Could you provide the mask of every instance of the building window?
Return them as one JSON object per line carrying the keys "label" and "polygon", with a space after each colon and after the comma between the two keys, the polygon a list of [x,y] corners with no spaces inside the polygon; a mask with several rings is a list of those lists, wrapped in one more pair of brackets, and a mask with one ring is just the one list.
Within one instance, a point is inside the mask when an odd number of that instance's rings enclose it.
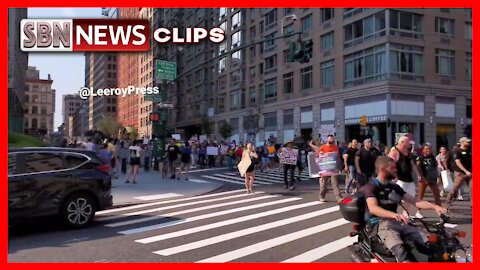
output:
{"label": "building window", "polygon": [[40,121],[40,128],[45,129],[47,128],[47,122],[45,118],[41,118]]}
{"label": "building window", "polygon": [[227,30],[227,21],[224,22],[219,25],[219,28],[223,29],[226,33]]}
{"label": "building window", "polygon": [[423,80],[424,75],[423,66],[423,62],[424,48],[410,45],[396,44],[391,43],[390,46],[390,73],[392,78],[404,79],[408,79],[412,80],[421,79]]}
{"label": "building window", "polygon": [[272,10],[266,14],[265,15],[265,29],[269,29],[271,27],[276,25],[277,19],[277,9],[274,9]]}
{"label": "building window", "polygon": [[362,83],[367,83],[373,81],[386,79],[387,68],[386,67],[386,56],[385,45],[381,45],[376,47],[371,48],[352,54],[345,56],[345,78],[344,80],[345,86],[349,86]]}
{"label": "building window", "polygon": [[256,76],[255,67],[251,67],[250,69],[249,67],[249,72],[250,82],[254,82],[252,81],[254,80]]}
{"label": "building window", "polygon": [[254,26],[250,28],[250,37],[251,41],[255,40],[256,34],[256,26]]}
{"label": "building window", "polygon": [[344,13],[343,17],[346,18],[351,17],[355,15],[363,12],[364,8],[344,8]]}
{"label": "building window", "polygon": [[466,55],[466,79],[470,81],[472,80],[472,54],[469,52],[467,52]]}
{"label": "building window", "polygon": [[307,90],[312,88],[312,67],[301,68],[301,76],[302,90]]}
{"label": "building window", "polygon": [[227,12],[227,8],[220,8],[219,11],[219,15],[220,19],[224,18],[226,16]]}
{"label": "building window", "polygon": [[329,60],[331,61],[328,61],[321,63],[321,74],[322,86],[327,87],[333,86],[334,84],[334,60]]}
{"label": "building window", "polygon": [[332,8],[322,8],[321,11],[321,19],[322,23],[330,20],[334,18],[334,9]]}
{"label": "building window", "polygon": [[218,48],[219,50],[219,54],[222,54],[226,52],[227,50],[227,43],[226,41],[222,41],[224,42],[220,43]]}
{"label": "building window", "polygon": [[252,47],[248,50],[250,50],[250,62],[254,62],[256,55],[256,47],[254,47],[256,46]]}
{"label": "building window", "polygon": [[41,113],[42,115],[46,115],[47,113],[47,108],[45,107],[41,107]]}
{"label": "building window", "polygon": [[231,74],[231,84],[234,84],[239,83],[244,81],[243,70],[241,69],[234,71]]}
{"label": "building window", "polygon": [[226,59],[225,57],[221,59],[220,59],[218,67],[218,71],[219,73],[223,73],[225,71],[226,65]]}
{"label": "building window", "polygon": [[240,31],[236,32],[232,35],[232,48],[234,48],[241,45],[242,41],[242,32]]}
{"label": "building window", "polygon": [[239,89],[231,92],[231,110],[239,109],[244,108],[245,100],[245,96],[244,91]]}
{"label": "building window", "polygon": [[236,29],[237,27],[241,26],[242,22],[242,12],[240,12],[242,11],[238,12],[232,16],[232,30]]}
{"label": "building window", "polygon": [[256,103],[257,93],[255,87],[251,87],[249,90],[249,94],[250,104],[254,104]]}
{"label": "building window", "polygon": [[284,16],[290,15],[293,14],[294,10],[294,8],[284,8]]}
{"label": "building window", "polygon": [[454,21],[455,20],[437,17],[435,19],[435,26],[436,32],[441,34],[450,36],[454,36]]}
{"label": "building window", "polygon": [[33,95],[33,103],[38,103],[39,102],[38,97],[37,95]]}
{"label": "building window", "polygon": [[286,74],[283,75],[284,87],[284,94],[289,94],[293,93],[294,89],[294,81],[293,72]]}
{"label": "building window", "polygon": [[264,51],[268,51],[274,49],[274,48],[276,45],[276,40],[274,40],[275,36],[276,36],[276,32],[273,33],[264,37],[266,38],[264,39],[269,40],[263,43],[264,45]]}
{"label": "building window", "polygon": [[255,8],[251,8],[250,11],[250,18],[252,21],[255,20],[256,16],[256,10]]}
{"label": "building window", "polygon": [[322,51],[323,50],[328,50],[333,48],[334,40],[334,32],[332,31],[328,33],[321,36]]}
{"label": "building window", "polygon": [[271,71],[275,69],[276,69],[277,63],[277,55],[273,55],[265,59],[265,72]]}
{"label": "building window", "polygon": [[446,50],[436,49],[436,57],[435,55],[436,61],[435,63],[436,67],[436,71],[437,75],[441,76],[452,77],[455,75],[455,64],[454,66],[455,58],[455,52],[451,50]]}
{"label": "building window", "polygon": [[303,18],[302,19],[302,32],[310,32],[312,29],[312,16],[311,14],[307,16]]}
{"label": "building window", "polygon": [[43,96],[42,94],[41,99],[41,103],[47,103],[47,96]]}
{"label": "building window", "polygon": [[390,29],[391,27],[390,34],[393,35],[398,35],[404,37],[423,38],[423,15],[412,13],[394,10],[390,10]]}
{"label": "building window", "polygon": [[239,51],[235,51],[237,52],[232,53],[232,60],[231,64],[234,65],[236,65],[242,63],[242,52],[240,49]]}
{"label": "building window", "polygon": [[472,38],[472,24],[471,22],[467,22],[465,25],[465,39],[470,40],[471,42]]}
{"label": "building window", "polygon": [[276,79],[271,79],[266,81],[265,80],[264,95],[264,99],[265,101],[275,99],[277,95],[277,84]]}
{"label": "building window", "polygon": [[345,48],[353,46],[375,38],[375,37],[384,36],[385,34],[385,11],[381,11],[376,14],[355,22],[344,27],[345,37],[344,46]]}
{"label": "building window", "polygon": [[283,31],[283,35],[286,35],[294,33],[294,24],[292,24],[294,23],[290,24],[286,26],[284,26]]}
{"label": "building window", "polygon": [[225,108],[225,95],[222,95],[218,97],[218,111],[220,112],[224,112]]}

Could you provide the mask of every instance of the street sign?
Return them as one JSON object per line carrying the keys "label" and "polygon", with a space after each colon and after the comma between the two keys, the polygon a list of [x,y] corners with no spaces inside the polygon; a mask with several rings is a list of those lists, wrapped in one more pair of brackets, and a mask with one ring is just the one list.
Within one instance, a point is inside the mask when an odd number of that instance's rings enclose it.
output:
{"label": "street sign", "polygon": [[161,101],[161,96],[158,94],[146,94],[145,93],[144,98],[146,101],[159,102]]}
{"label": "street sign", "polygon": [[160,60],[156,60],[156,78],[160,79],[169,80],[175,80],[177,76],[177,66],[176,62],[172,62]]}
{"label": "street sign", "polygon": [[158,109],[173,109],[174,107],[175,106],[171,103],[158,103],[157,106]]}

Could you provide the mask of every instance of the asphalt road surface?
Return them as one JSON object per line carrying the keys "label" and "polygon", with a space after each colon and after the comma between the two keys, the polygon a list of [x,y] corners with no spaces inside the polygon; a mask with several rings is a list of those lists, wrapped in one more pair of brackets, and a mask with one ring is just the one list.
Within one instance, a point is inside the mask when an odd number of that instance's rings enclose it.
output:
{"label": "asphalt road surface", "polygon": [[[253,194],[247,194],[244,189],[243,181],[236,171],[232,172],[226,171],[196,172],[189,178],[193,181],[217,181],[225,184],[222,188],[201,196],[191,197],[180,197],[108,210],[97,213],[94,226],[79,230],[70,230],[59,225],[51,224],[50,220],[37,220],[21,226],[9,228],[9,243],[8,258],[9,262],[350,262],[350,257],[346,247],[357,239],[348,236],[353,225],[342,218],[331,190],[327,196],[327,202],[323,203],[318,202],[319,181],[303,175],[295,190],[289,191],[283,188],[283,176],[277,172],[262,173],[258,172]],[[467,232],[467,238],[463,239],[466,243],[471,243],[471,210],[469,201],[458,201],[451,210],[452,226]],[[432,211],[425,211],[426,220],[437,221]],[[431,200],[431,194],[427,193],[426,200]]]}

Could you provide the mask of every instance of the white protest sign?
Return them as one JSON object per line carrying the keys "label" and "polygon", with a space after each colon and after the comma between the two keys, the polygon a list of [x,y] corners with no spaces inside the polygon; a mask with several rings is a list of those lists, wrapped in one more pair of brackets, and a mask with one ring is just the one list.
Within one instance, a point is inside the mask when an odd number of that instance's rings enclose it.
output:
{"label": "white protest sign", "polygon": [[218,155],[218,147],[216,147],[208,146],[207,149],[207,155],[211,155],[216,156]]}
{"label": "white protest sign", "polygon": [[173,134],[171,135],[173,139],[180,141],[181,139],[181,135],[179,134]]}
{"label": "white protest sign", "polygon": [[282,147],[279,157],[280,163],[283,164],[295,165],[297,164],[298,150],[299,149],[292,149],[284,147],[283,149]]}
{"label": "white protest sign", "polygon": [[207,135],[200,135],[199,138],[199,142],[202,143],[206,141],[207,137]]}

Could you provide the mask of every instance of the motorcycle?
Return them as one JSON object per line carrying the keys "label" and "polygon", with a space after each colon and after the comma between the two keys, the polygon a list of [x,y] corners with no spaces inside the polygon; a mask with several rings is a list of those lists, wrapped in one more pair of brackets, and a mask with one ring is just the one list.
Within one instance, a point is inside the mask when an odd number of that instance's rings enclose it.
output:
{"label": "motorcycle", "polygon": [[[404,239],[405,246],[412,261],[419,262],[472,262],[472,246],[463,246],[458,239],[466,236],[465,232],[445,227],[445,224],[450,222],[450,217],[443,213],[440,217],[441,221],[436,223],[428,223],[419,218],[412,217],[409,226],[422,226],[428,234],[427,242],[421,247],[409,239]],[[351,258],[353,262],[396,262],[396,259],[392,252],[385,246],[379,236],[367,225],[365,220],[366,200],[362,191],[345,198],[339,203],[342,216],[347,220],[354,223],[353,230],[349,236],[352,237],[358,236],[358,241],[348,247],[351,253]],[[389,199],[399,204],[405,209],[401,203],[401,196],[395,193],[391,193]]]}

